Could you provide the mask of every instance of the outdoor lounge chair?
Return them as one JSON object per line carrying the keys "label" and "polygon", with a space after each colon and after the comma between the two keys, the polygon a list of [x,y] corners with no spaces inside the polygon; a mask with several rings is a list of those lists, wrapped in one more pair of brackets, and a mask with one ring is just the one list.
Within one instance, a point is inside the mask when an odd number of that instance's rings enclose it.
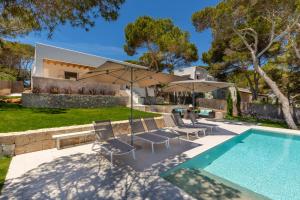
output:
{"label": "outdoor lounge chair", "polygon": [[164,115],[165,128],[168,129],[174,130],[175,132],[180,134],[182,135],[186,135],[189,140],[190,136],[190,135],[194,135],[197,137],[199,137],[199,132],[202,132],[204,136],[206,133],[206,128],[195,128],[191,126],[184,126],[184,122],[183,125],[183,126],[179,123],[176,122],[178,121],[174,118],[177,117],[179,117],[181,120],[183,122],[179,114],[173,114],[173,116],[171,115]]}
{"label": "outdoor lounge chair", "polygon": [[143,141],[147,142],[151,144],[152,153],[154,153],[154,144],[165,144],[165,145],[167,149],[169,145],[168,143],[168,139],[164,137],[153,134],[145,131],[145,129],[141,119],[132,119],[132,123],[130,118],[129,121],[129,122],[131,126],[131,130],[135,136],[137,138]]}
{"label": "outdoor lounge chair", "polygon": [[174,131],[166,129],[162,129],[158,128],[158,127],[154,118],[145,118],[143,119],[144,121],[148,131],[153,134],[154,134],[167,138],[169,140],[168,143],[169,145],[171,139],[178,139],[181,144],[180,135]]}
{"label": "outdoor lounge chair", "polygon": [[189,128],[198,129],[198,130],[203,132],[203,135],[206,135],[206,129],[207,127],[199,125],[189,124],[184,123],[184,122],[180,116],[181,115],[179,115],[175,113],[172,115],[174,116],[174,120],[177,126],[183,128]]}
{"label": "outdoor lounge chair", "polygon": [[190,114],[189,116],[191,121],[194,126],[200,126],[210,128],[212,134],[212,132],[213,128],[217,128],[218,127],[217,125],[205,123],[199,122],[197,120],[194,113],[190,113]]}
{"label": "outdoor lounge chair", "polygon": [[133,158],[135,161],[135,148],[127,143],[115,138],[111,124],[111,120],[107,120],[103,121],[97,121],[93,122],[94,131],[95,133],[96,139],[92,147],[92,150],[97,151],[95,152],[101,153],[102,149],[106,153],[110,155],[110,161],[112,166],[113,164],[113,156],[116,155],[123,155],[132,153]]}

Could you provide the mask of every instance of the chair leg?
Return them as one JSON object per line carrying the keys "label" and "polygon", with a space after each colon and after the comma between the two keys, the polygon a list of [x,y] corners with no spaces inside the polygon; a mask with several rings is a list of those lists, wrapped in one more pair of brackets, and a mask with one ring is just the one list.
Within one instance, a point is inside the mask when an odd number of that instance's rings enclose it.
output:
{"label": "chair leg", "polygon": [[133,159],[136,160],[135,151],[134,149],[132,152]]}
{"label": "chair leg", "polygon": [[60,139],[58,139],[56,140],[57,144],[57,148],[59,151],[60,147]]}
{"label": "chair leg", "polygon": [[111,167],[113,167],[113,153],[111,151],[110,156]]}
{"label": "chair leg", "polygon": [[167,149],[170,148],[170,140],[167,140],[165,143],[165,145]]}
{"label": "chair leg", "polygon": [[154,145],[155,144],[151,143],[152,153],[154,153]]}
{"label": "chair leg", "polygon": [[178,138],[180,145],[182,142],[179,136]]}

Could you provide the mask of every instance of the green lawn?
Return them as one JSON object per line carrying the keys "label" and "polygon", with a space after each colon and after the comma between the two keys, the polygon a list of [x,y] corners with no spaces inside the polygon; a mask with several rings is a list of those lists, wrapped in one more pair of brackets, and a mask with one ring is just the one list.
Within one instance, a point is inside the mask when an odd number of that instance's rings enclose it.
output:
{"label": "green lawn", "polygon": [[283,122],[278,122],[269,120],[257,119],[250,117],[226,117],[227,120],[231,120],[240,121],[244,122],[255,123],[260,126],[272,127],[277,128],[288,128],[287,124]]}
{"label": "green lawn", "polygon": [[[31,130],[43,128],[57,127],[66,126],[86,124],[90,123],[95,120],[102,120],[109,119],[113,121],[122,120],[128,120],[130,116],[130,109],[126,107],[108,107],[92,109],[37,109],[25,108],[19,105],[14,104],[10,104],[0,103],[0,114],[1,118],[0,123],[0,133],[19,131]],[[160,116],[157,114],[149,113],[140,111],[134,110],[134,117],[151,117]]]}
{"label": "green lawn", "polygon": [[20,98],[22,97],[9,96],[0,96],[0,100],[11,99]]}
{"label": "green lawn", "polygon": [[1,195],[1,190],[4,184],[5,179],[7,171],[8,171],[9,166],[11,159],[10,157],[0,157],[0,193]]}

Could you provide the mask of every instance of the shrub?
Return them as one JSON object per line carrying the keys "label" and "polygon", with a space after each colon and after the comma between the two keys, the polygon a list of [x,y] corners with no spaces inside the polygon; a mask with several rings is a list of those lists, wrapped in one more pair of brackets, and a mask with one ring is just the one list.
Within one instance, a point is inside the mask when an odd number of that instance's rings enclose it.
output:
{"label": "shrub", "polygon": [[238,116],[242,116],[241,107],[241,97],[239,92],[236,88],[237,96],[237,100],[236,104],[238,115]]}
{"label": "shrub", "polygon": [[97,93],[96,89],[90,89],[89,92],[90,95],[96,95]]}
{"label": "shrub", "polygon": [[85,88],[83,86],[82,88],[78,90],[78,94],[84,94],[85,90]]}
{"label": "shrub", "polygon": [[101,95],[105,95],[105,90],[101,89],[100,88],[99,94]]}
{"label": "shrub", "polygon": [[227,96],[227,115],[228,117],[232,117],[233,115],[233,102],[232,97],[230,91]]}
{"label": "shrub", "polygon": [[32,92],[32,93],[37,94],[41,93],[41,88],[39,87],[33,87]]}
{"label": "shrub", "polygon": [[54,86],[52,86],[51,88],[50,86],[49,93],[52,94],[59,94],[59,88]]}
{"label": "shrub", "polygon": [[72,94],[72,90],[69,86],[69,88],[64,88],[63,90],[65,95],[66,94]]}

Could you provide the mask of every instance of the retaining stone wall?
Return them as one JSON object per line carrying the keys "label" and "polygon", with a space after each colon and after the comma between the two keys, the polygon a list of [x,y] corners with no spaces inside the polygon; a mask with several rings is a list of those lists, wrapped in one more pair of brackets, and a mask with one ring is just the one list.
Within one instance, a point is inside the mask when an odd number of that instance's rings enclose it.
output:
{"label": "retaining stone wall", "polygon": [[87,95],[65,94],[48,94],[44,93],[42,94],[26,93],[22,93],[22,104],[24,107],[47,108],[93,108],[109,106],[126,106],[128,101],[128,97],[111,96],[95,95]]}
{"label": "retaining stone wall", "polygon": [[[0,155],[17,155],[32,152],[54,148],[56,147],[56,141],[52,139],[53,135],[83,131],[93,130],[92,124],[85,125],[73,126],[66,127],[43,129],[22,132],[6,133],[0,133]],[[130,132],[130,127],[127,119],[126,121],[120,121],[112,122],[112,125],[115,135],[120,137],[127,136]],[[95,136],[91,136],[74,138],[61,140],[61,147],[63,147],[75,145],[95,141]],[[155,119],[159,128],[164,127],[165,125],[162,117],[155,118]]]}

